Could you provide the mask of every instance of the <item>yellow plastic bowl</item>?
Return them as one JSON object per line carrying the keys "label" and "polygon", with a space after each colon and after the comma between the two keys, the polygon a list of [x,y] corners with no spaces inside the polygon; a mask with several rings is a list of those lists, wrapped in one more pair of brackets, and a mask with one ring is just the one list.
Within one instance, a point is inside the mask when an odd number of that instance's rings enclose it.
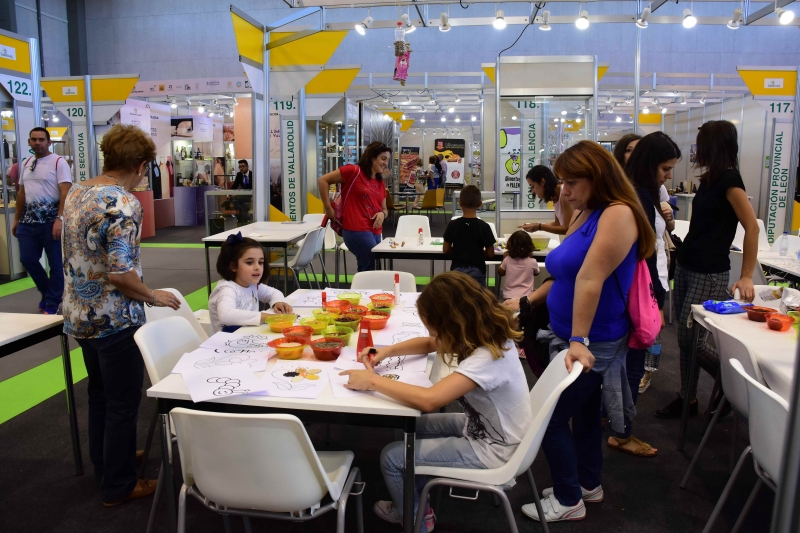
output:
{"label": "yellow plastic bowl", "polygon": [[327,319],[322,319],[315,317],[308,317],[300,320],[300,324],[305,326],[312,327],[314,335],[318,335],[322,333],[324,329],[328,326],[329,322]]}
{"label": "yellow plastic bowl", "polygon": [[329,324],[334,318],[334,314],[329,311],[325,309],[314,309],[312,312],[315,317],[321,320],[327,320]]}
{"label": "yellow plastic bowl", "polygon": [[535,250],[538,251],[545,250],[549,245],[550,239],[548,238],[536,237],[532,237],[532,242]]}
{"label": "yellow plastic bowl", "polygon": [[266,322],[269,326],[271,331],[277,333],[281,333],[285,329],[293,325],[297,317],[295,314],[276,314],[267,316]]}
{"label": "yellow plastic bowl", "polygon": [[354,305],[359,305],[362,297],[360,293],[341,293],[336,297],[340,300],[348,301],[351,305],[356,306]]}

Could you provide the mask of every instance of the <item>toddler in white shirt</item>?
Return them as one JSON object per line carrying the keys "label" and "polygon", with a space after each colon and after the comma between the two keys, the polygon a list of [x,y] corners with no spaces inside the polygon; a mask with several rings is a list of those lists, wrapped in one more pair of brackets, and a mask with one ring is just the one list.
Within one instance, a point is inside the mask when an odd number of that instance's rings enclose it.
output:
{"label": "toddler in white shirt", "polygon": [[240,233],[229,236],[223,245],[217,263],[217,271],[223,279],[219,282],[209,298],[209,312],[212,328],[215,333],[221,331],[232,332],[242,326],[257,326],[265,320],[266,314],[259,311],[259,302],[266,302],[278,313],[292,313],[292,308],[285,300],[282,292],[265,284],[268,274],[264,264],[264,251],[260,244],[253,239],[243,238]]}

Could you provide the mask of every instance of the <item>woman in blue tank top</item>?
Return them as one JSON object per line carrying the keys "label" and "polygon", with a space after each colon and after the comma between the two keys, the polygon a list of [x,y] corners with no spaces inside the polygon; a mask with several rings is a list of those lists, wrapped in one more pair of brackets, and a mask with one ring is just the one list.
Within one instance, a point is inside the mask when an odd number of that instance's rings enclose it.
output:
{"label": "woman in blue tank top", "polygon": [[[542,507],[547,521],[582,520],[586,514],[584,502],[600,502],[603,497],[600,475],[602,464],[602,431],[600,421],[601,395],[605,404],[612,428],[620,432],[635,413],[625,371],[628,329],[627,296],[631,286],[636,263],[652,253],[655,245],[655,236],[634,189],[611,153],[595,142],[582,141],[564,151],[554,165],[554,172],[563,181],[562,194],[575,211],[566,238],[547,258],[547,270],[556,280],[548,288],[547,304],[550,315],[550,329],[539,333],[550,340],[551,360],[560,350],[569,349],[565,360],[568,370],[576,361],[584,367],[584,373],[562,393],[543,439],[542,445],[551,470],[554,487],[543,491]],[[529,517],[540,520],[534,504],[525,504],[522,510]]]}

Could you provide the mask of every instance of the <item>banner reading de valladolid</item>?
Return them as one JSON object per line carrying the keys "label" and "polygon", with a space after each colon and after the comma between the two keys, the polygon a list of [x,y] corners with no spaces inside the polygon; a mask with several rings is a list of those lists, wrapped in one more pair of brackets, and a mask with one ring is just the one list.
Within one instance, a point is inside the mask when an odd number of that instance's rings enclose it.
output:
{"label": "banner reading de valladolid", "polygon": [[466,150],[466,144],[464,139],[436,139],[434,142],[434,155],[442,155],[447,166],[447,174],[445,180],[441,183],[448,184],[464,184],[464,158]]}
{"label": "banner reading de valladolid", "polygon": [[420,147],[402,147],[400,155],[399,193],[413,193],[415,190],[414,183],[410,183],[409,181],[411,173],[416,170],[416,163],[419,158],[420,151]]}
{"label": "banner reading de valladolid", "polygon": [[296,151],[299,132],[298,124],[295,118],[281,120],[281,145],[282,173],[283,213],[293,221],[297,221],[299,208],[298,185],[297,180],[299,175],[298,170],[298,163]]}
{"label": "banner reading de valladolid", "polygon": [[767,205],[767,220],[766,229],[769,242],[773,243],[784,230],[786,211],[788,203],[794,200],[788,196],[789,189],[790,157],[792,142],[792,122],[776,122],[774,125],[770,163],[768,204]]}

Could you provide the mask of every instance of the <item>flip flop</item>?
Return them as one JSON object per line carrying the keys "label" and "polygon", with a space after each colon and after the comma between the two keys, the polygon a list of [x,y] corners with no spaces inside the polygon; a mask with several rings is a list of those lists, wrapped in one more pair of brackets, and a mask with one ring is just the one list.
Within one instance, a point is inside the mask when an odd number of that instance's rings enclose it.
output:
{"label": "flip flop", "polygon": [[[658,450],[654,448],[650,445],[633,436],[628,439],[621,439],[611,436],[617,444],[611,444],[611,440],[607,441],[607,446],[625,453],[639,457],[649,458],[654,457],[658,454]],[[623,447],[630,442],[633,442],[638,446],[632,450]]]}

